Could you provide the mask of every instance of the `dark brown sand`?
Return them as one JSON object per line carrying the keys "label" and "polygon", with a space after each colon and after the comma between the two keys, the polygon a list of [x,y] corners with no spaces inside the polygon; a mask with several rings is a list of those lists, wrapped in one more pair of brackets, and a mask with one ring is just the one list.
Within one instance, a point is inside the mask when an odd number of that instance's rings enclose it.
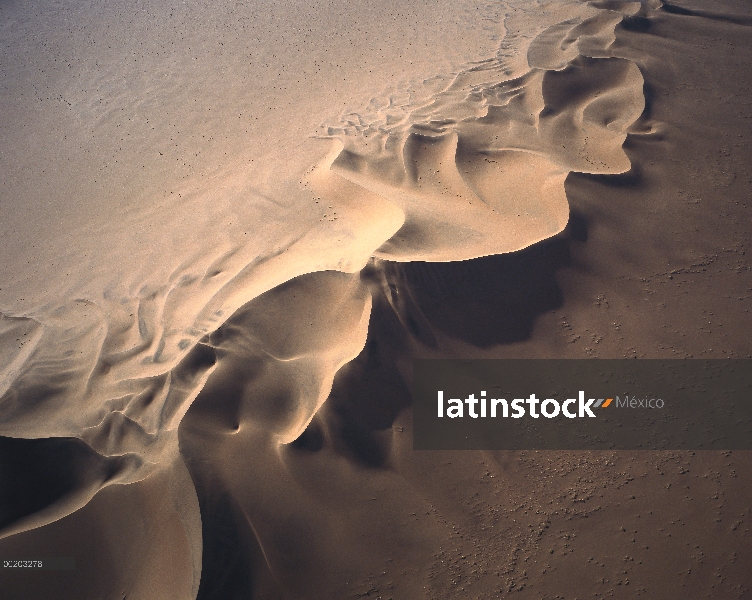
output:
{"label": "dark brown sand", "polygon": [[[193,348],[172,372],[178,388],[202,384],[179,426],[179,456],[166,435],[155,468],[131,463],[153,455],[91,449],[138,447],[113,424],[109,438],[24,439],[0,438],[0,527],[13,534],[0,540],[0,557],[76,556],[74,572],[0,572],[0,598],[162,599],[339,598],[447,599],[454,598],[751,598],[752,455],[748,452],[624,451],[417,452],[412,450],[410,379],[413,357],[649,358],[752,357],[752,289],[750,184],[752,180],[749,84],[752,13],[747,2],[681,0],[629,16],[615,25],[616,40],[607,49],[612,62],[595,78],[633,110],[631,64],[640,72],[644,101],[622,144],[607,136],[589,157],[601,157],[604,168],[564,168],[582,154],[556,158],[545,135],[537,152],[562,169],[570,219],[562,232],[516,252],[453,262],[420,262],[447,259],[440,235],[460,237],[458,260],[491,251],[442,228],[450,219],[424,206],[410,214],[410,201],[425,189],[396,178],[391,164],[339,154],[333,165],[342,198],[356,185],[402,209],[409,227],[389,240],[361,272],[322,271],[300,275],[259,295]],[[408,152],[443,185],[452,175],[430,166],[448,151],[475,174],[463,180],[491,195],[496,172],[473,162],[478,150],[441,135]],[[584,84],[575,77],[594,59],[576,58],[577,63],[549,77],[548,107],[567,116]],[[548,188],[539,194],[557,215],[558,191]],[[462,227],[482,231],[484,217],[469,214]],[[538,50],[530,59],[551,65],[561,57]],[[609,23],[596,22],[594,37],[607,33]],[[469,138],[483,141],[482,123]],[[620,147],[629,161],[622,170]]]}

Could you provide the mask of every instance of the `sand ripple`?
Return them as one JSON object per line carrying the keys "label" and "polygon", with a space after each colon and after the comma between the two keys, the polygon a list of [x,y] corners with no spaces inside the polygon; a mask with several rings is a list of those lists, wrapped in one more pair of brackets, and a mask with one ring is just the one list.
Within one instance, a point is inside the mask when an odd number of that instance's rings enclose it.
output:
{"label": "sand ripple", "polygon": [[[85,479],[80,492],[46,508],[43,516],[6,525],[3,536],[61,518],[87,502],[100,486],[140,481],[177,455],[177,426],[198,395],[223,405],[212,425],[228,435],[247,427],[260,430],[279,444],[291,442],[302,433],[329,394],[336,372],[365,347],[372,292],[360,273],[373,258],[394,261],[457,261],[519,250],[561,232],[570,217],[564,182],[570,171],[607,174],[628,172],[631,164],[621,145],[645,107],[640,70],[634,63],[608,54],[618,22],[641,9],[638,2],[596,2],[575,6],[566,21],[549,27],[524,44],[526,68],[520,70],[506,54],[475,64],[451,76],[428,79],[417,89],[373,99],[368,107],[324,126],[317,135],[333,144],[329,156],[284,188],[308,207],[298,229],[286,226],[299,216],[257,188],[232,190],[240,198],[254,197],[260,219],[277,228],[276,243],[262,250],[243,248],[219,240],[213,254],[190,257],[161,283],[120,294],[113,289],[95,302],[88,295],[49,312],[43,323],[25,316],[0,317],[0,343],[4,352],[0,366],[0,435],[15,437],[68,437],[81,439],[101,457],[118,460],[103,477]],[[200,193],[177,210],[199,204]],[[230,408],[219,400],[231,395]]]}

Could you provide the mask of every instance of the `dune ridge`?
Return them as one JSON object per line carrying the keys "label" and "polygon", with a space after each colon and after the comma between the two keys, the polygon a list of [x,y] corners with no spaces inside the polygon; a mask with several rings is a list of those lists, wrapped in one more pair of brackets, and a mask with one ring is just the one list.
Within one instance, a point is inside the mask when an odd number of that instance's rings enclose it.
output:
{"label": "dune ridge", "polygon": [[[282,445],[294,441],[305,430],[328,395],[336,372],[364,349],[371,304],[370,284],[360,274],[373,258],[394,261],[456,261],[518,250],[559,233],[570,216],[563,182],[570,171],[604,174],[625,173],[631,166],[621,144],[644,109],[641,72],[632,61],[609,56],[615,26],[626,16],[650,10],[640,2],[568,4],[568,21],[553,25],[521,44],[527,68],[509,59],[509,38],[496,57],[471,66],[452,77],[431,80],[434,92],[417,103],[408,93],[401,101],[371,102],[370,112],[348,113],[342,122],[324,127],[316,134],[333,144],[328,156],[292,183],[297,195],[316,205],[299,231],[287,229],[276,246],[253,257],[228,246],[212,257],[194,257],[161,287],[143,288],[126,302],[113,293],[101,306],[83,296],[49,314],[44,323],[14,315],[2,318],[2,339],[25,335],[30,341],[3,358],[0,406],[0,435],[25,438],[64,437],[81,439],[101,457],[117,460],[107,476],[53,501],[45,510],[6,525],[0,533],[4,537],[57,520],[84,506],[102,486],[140,482],[175,460],[180,420],[198,395],[237,393],[237,412],[220,416],[228,433],[250,426]],[[233,198],[255,193],[280,223],[294,216],[294,210],[276,207],[275,200],[239,185],[229,193]],[[198,206],[201,194],[186,198],[190,206]],[[254,375],[243,375],[249,364],[259,371]],[[271,383],[286,381],[283,393]]]}

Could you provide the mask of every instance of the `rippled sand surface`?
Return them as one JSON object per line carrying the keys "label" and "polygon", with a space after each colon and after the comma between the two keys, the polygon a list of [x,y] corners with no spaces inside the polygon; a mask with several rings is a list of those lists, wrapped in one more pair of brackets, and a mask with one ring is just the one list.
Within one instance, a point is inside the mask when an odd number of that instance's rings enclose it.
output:
{"label": "rippled sand surface", "polygon": [[[749,125],[744,119],[751,14],[744,3],[717,1],[712,6],[650,2],[434,2],[327,4],[7,3],[0,6],[0,174],[0,485],[0,555],[77,556],[77,571],[12,579],[9,593],[88,598],[414,598],[493,597],[513,590],[530,599],[556,593],[631,597],[633,589],[667,598],[690,585],[711,591],[721,561],[702,560],[693,573],[679,557],[672,577],[661,579],[645,553],[652,547],[663,558],[697,541],[741,555],[749,546],[743,490],[748,455],[672,453],[415,453],[410,439],[410,361],[416,357],[749,356],[749,164]],[[622,510],[621,489],[637,477],[635,500],[680,487],[703,508],[690,509],[667,495],[659,507]],[[752,584],[734,558],[716,583],[739,598]],[[719,515],[717,522],[659,536],[668,521],[691,521],[696,511]],[[664,487],[659,474],[680,470],[702,478]],[[633,542],[601,539],[617,528],[634,530]],[[598,549],[644,567],[590,557]]]}

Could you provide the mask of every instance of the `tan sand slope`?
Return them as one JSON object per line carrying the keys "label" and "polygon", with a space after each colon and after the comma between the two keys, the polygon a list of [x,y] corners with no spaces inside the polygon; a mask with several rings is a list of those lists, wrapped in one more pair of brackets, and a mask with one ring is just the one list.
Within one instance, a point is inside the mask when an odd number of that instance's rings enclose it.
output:
{"label": "tan sand slope", "polygon": [[[169,245],[149,250],[167,257],[154,260],[153,270],[134,263],[135,270],[107,255],[91,265],[102,273],[76,275],[86,282],[65,288],[59,299],[36,300],[37,308],[26,312],[42,325],[42,338],[24,362],[14,350],[5,369],[15,377],[4,397],[1,433],[19,437],[71,436],[82,439],[103,456],[133,456],[120,483],[142,479],[173,451],[176,427],[218,362],[200,341],[246,302],[302,274],[330,270],[357,273],[372,256],[402,260],[459,260],[520,249],[559,232],[567,222],[568,208],[563,183],[569,169],[609,173],[627,171],[629,162],[621,149],[627,129],[642,111],[641,75],[629,60],[579,56],[566,68],[537,68],[512,78],[502,58],[486,60],[444,79],[446,86],[432,94],[374,111],[372,122],[356,114],[358,126],[339,128],[330,156],[292,181],[280,173],[275,184],[254,184],[220,170],[146,211],[131,209],[143,226],[171,224]],[[597,54],[607,54],[614,26],[623,13],[573,4],[570,9],[583,26],[568,33],[574,46],[592,49],[602,42]],[[301,401],[280,433],[281,441],[296,439],[325,397],[336,369],[360,350],[355,345],[335,354],[314,378],[320,387],[310,400]],[[207,254],[188,240],[197,227],[209,240],[219,225],[227,228]],[[123,222],[100,226],[99,236],[122,238]],[[561,44],[544,32],[526,51],[539,56],[541,45]],[[104,289],[97,289],[107,268],[116,268]],[[255,240],[239,246],[231,240],[241,235]],[[274,197],[282,193],[293,195],[283,201]]]}
{"label": "tan sand slope", "polygon": [[[746,13],[730,3],[718,3],[719,20],[667,10],[650,10],[619,25],[613,55],[639,63],[646,82],[647,108],[624,147],[634,167],[623,176],[571,175],[565,183],[573,217],[563,234],[521,252],[460,263],[377,262],[363,273],[364,285],[374,288],[374,304],[365,351],[339,371],[329,398],[296,444],[280,446],[262,430],[211,419],[229,408],[237,415],[236,397],[199,396],[181,428],[181,444],[207,510],[206,540],[214,555],[234,556],[235,565],[205,561],[204,594],[213,598],[237,589],[249,597],[495,598],[662,597],[747,597],[752,586],[744,557],[750,553],[749,513],[750,455],[745,452],[413,452],[410,437],[409,360],[415,356],[496,357],[631,357],[750,356],[750,274],[749,155],[752,133],[743,117],[748,60],[749,29],[728,20]],[[211,534],[221,522],[218,507],[227,507],[242,542]]]}

